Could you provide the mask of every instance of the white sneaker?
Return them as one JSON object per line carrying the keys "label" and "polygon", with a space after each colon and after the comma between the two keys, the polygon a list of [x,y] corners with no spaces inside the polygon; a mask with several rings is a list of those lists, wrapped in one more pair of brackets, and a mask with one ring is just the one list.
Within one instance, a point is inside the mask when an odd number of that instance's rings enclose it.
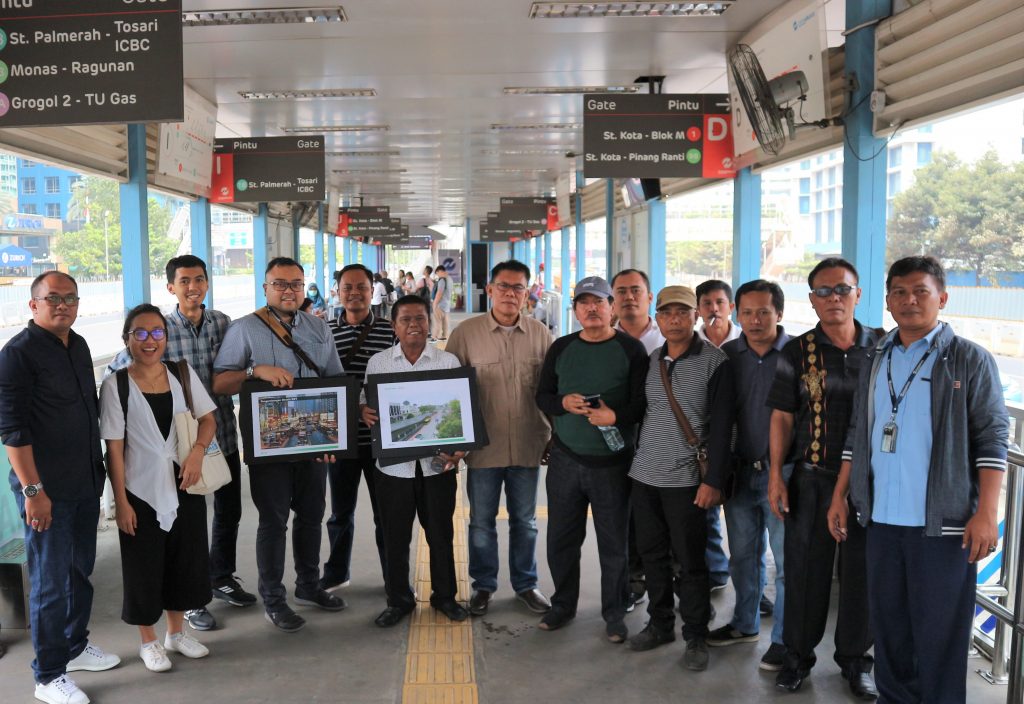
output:
{"label": "white sneaker", "polygon": [[87,671],[96,672],[108,670],[117,666],[120,662],[120,658],[116,655],[111,653],[107,653],[98,647],[88,643],[83,651],[75,658],[68,663],[66,667],[66,672],[83,671]]}
{"label": "white sneaker", "polygon": [[202,644],[196,639],[182,631],[178,633],[174,634],[167,633],[164,643],[164,648],[168,651],[178,652],[189,658],[201,658],[207,656],[209,652],[208,648]]}
{"label": "white sneaker", "polygon": [[166,654],[164,647],[157,641],[153,641],[140,646],[140,656],[144,663],[147,669],[153,672],[163,672],[171,669],[172,665]]}
{"label": "white sneaker", "polygon": [[49,704],[89,704],[90,700],[84,692],[80,690],[74,681],[65,675],[63,675],[46,684],[36,684],[34,695],[36,699]]}

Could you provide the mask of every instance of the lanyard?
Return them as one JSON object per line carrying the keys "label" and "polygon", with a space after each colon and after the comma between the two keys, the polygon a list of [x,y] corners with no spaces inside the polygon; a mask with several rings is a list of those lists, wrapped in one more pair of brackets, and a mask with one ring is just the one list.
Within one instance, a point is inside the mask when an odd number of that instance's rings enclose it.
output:
{"label": "lanyard", "polygon": [[907,393],[912,382],[927,360],[934,348],[934,344],[928,348],[926,352],[913,369],[910,375],[904,384],[898,396],[896,395],[891,372],[891,364],[892,360],[894,343],[890,348],[887,363],[887,379],[889,392],[892,405],[892,413],[890,422],[896,421],[895,420],[899,406]]}

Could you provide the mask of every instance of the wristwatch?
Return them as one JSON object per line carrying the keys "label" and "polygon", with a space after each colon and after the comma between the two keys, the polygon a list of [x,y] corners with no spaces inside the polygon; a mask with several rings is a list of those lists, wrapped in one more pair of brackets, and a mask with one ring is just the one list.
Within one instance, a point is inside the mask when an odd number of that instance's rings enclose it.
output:
{"label": "wristwatch", "polygon": [[41,491],[44,483],[40,482],[35,484],[29,484],[23,487],[22,492],[24,497],[28,498],[32,498],[36,496]]}
{"label": "wristwatch", "polygon": [[254,370],[254,366],[252,364],[246,368],[246,379],[251,380],[255,378]]}

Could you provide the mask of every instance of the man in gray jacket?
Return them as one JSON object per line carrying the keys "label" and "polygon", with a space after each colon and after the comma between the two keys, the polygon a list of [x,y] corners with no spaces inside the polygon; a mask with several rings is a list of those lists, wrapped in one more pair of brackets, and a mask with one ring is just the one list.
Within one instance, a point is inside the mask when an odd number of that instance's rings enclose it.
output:
{"label": "man in gray jacket", "polygon": [[995,360],[989,352],[957,335],[937,317],[947,300],[943,267],[932,257],[913,256],[896,261],[888,272],[886,302],[898,326],[878,343],[872,364],[863,368],[854,414],[848,431],[844,459],[827,520],[831,534],[839,542],[847,537],[848,493],[860,524],[867,527],[867,584],[876,660],[876,680],[881,700],[897,702],[965,702],[967,651],[973,619],[978,561],[997,550],[997,505],[1007,461],[1008,419]]}

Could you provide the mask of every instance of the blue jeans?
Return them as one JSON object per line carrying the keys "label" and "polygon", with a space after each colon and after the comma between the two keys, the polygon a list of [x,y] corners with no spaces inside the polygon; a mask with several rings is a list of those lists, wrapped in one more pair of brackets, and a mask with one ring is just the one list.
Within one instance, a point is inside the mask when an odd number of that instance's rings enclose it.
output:
{"label": "blue jeans", "polygon": [[730,575],[729,558],[723,550],[723,537],[721,529],[721,508],[716,506],[706,511],[707,531],[708,539],[705,553],[709,571],[711,586],[726,585]]}
{"label": "blue jeans", "polygon": [[[770,509],[767,497],[768,470],[757,471],[747,466],[736,469],[736,494],[724,505],[730,552],[730,572],[736,594],[734,613],[730,626],[743,633],[757,633],[760,628],[759,603],[767,580],[763,557],[765,553],[764,532],[768,530],[769,542],[776,565],[774,621],[771,636],[772,642],[782,644],[785,595],[784,554],[784,524],[776,518]],[[784,481],[788,481],[792,471],[792,465],[786,465],[783,470]]]}
{"label": "blue jeans", "polygon": [[[96,534],[99,516],[99,497],[75,501],[52,501],[52,524],[47,531],[40,533],[25,525],[25,543],[30,583],[29,615],[33,645],[36,657],[32,664],[36,682],[46,684],[66,673],[66,664],[84,650],[88,642],[88,628],[93,599],[93,588],[89,580],[96,559]],[[19,492],[16,496],[21,517],[25,518],[24,498]]]}
{"label": "blue jeans", "polygon": [[518,593],[536,588],[538,581],[535,550],[537,536],[536,507],[539,467],[470,468],[467,474],[467,488],[470,506],[469,541],[469,569],[473,590],[496,592],[499,563],[496,518],[498,512],[502,485],[504,484],[509,524],[509,569],[512,588]]}

